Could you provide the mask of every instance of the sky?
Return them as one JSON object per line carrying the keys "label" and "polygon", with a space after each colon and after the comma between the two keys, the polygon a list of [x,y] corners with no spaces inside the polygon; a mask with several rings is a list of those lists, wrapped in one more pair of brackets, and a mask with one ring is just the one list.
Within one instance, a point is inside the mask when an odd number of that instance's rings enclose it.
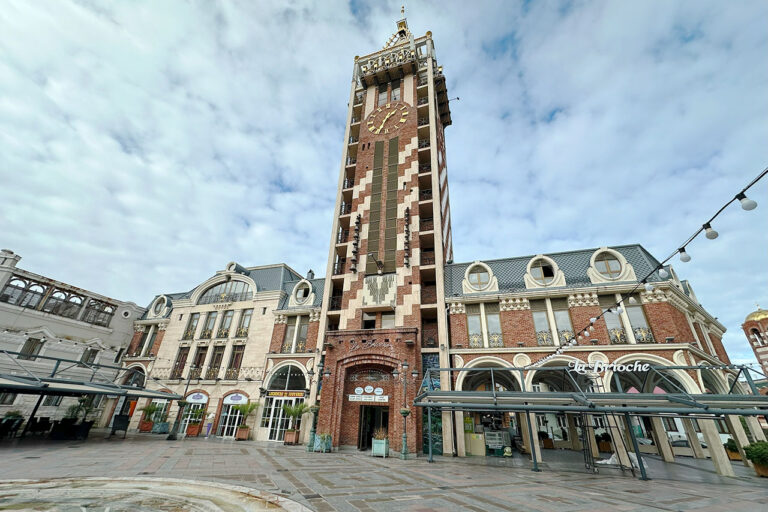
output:
{"label": "sky", "polygon": [[[22,268],[119,299],[147,305],[156,294],[190,290],[232,261],[248,266],[285,262],[300,272],[325,273],[354,57],[378,50],[395,30],[401,3],[372,1],[123,2],[9,1],[0,9],[0,246],[22,255]],[[448,85],[453,122],[446,132],[455,262],[639,243],[662,260],[768,164],[768,1],[690,1],[409,2],[405,8],[410,29],[418,36],[430,29]],[[690,280],[701,304],[729,329],[723,341],[734,362],[755,361],[739,326],[757,302],[768,309],[768,180],[748,193],[760,206],[749,213],[732,204],[717,220],[718,240],[697,239],[688,247],[691,263],[672,262],[680,278]]]}

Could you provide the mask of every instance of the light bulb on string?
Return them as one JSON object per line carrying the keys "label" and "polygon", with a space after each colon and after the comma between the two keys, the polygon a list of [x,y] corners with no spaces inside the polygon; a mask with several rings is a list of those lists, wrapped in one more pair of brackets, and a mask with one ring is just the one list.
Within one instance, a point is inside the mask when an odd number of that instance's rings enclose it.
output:
{"label": "light bulb on string", "polygon": [[617,314],[622,314],[624,310],[621,306],[618,306],[616,309]]}
{"label": "light bulb on string", "polygon": [[590,319],[590,323],[593,324],[597,321],[597,318],[593,317],[591,318]]}
{"label": "light bulb on string", "polygon": [[651,292],[654,290],[654,286],[650,283],[645,283],[644,287],[647,292]]}
{"label": "light bulb on string", "polygon": [[590,325],[589,330],[591,332],[593,332],[595,328],[594,325]]}
{"label": "light bulb on string", "polygon": [[683,262],[687,262],[691,261],[691,259],[690,255],[686,252],[685,247],[683,247],[678,249],[678,251],[680,255],[680,260]]}
{"label": "light bulb on string", "polygon": [[667,278],[669,275],[669,273],[663,268],[662,268],[658,271],[659,277],[661,277],[663,279]]}
{"label": "light bulb on string", "polygon": [[757,207],[757,203],[755,201],[748,198],[746,196],[743,192],[740,193],[735,196],[740,202],[743,209],[747,211],[753,210]]}
{"label": "light bulb on string", "polygon": [[719,235],[719,233],[711,227],[710,223],[706,223],[702,226],[705,230],[705,234],[706,238],[712,240],[716,239]]}
{"label": "light bulb on string", "polygon": [[637,300],[633,297],[630,297],[629,299],[629,303],[632,304],[637,304]]}

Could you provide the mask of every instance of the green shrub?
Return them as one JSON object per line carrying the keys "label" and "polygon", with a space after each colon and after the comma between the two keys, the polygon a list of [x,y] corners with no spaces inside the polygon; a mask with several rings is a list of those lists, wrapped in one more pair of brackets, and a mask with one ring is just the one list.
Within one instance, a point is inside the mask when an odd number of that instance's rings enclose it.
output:
{"label": "green shrub", "polygon": [[22,416],[21,411],[17,410],[10,410],[5,413],[4,417],[7,418],[21,418]]}
{"label": "green shrub", "polygon": [[726,450],[733,452],[739,452],[738,447],[735,441],[731,438],[725,443],[723,445]]}
{"label": "green shrub", "polygon": [[746,458],[756,464],[764,466],[768,466],[768,442],[764,441],[753,443],[748,446],[744,447]]}

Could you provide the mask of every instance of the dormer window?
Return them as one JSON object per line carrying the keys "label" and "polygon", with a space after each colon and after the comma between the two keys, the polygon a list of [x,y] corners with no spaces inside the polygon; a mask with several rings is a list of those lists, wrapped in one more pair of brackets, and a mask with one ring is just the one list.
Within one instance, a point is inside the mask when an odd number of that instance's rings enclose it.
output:
{"label": "dormer window", "polygon": [[161,298],[158,298],[154,306],[153,311],[154,315],[157,316],[161,313],[165,305],[165,300],[163,297],[159,297]]}
{"label": "dormer window", "polygon": [[490,276],[486,269],[480,265],[476,265],[469,271],[468,276],[468,280],[473,289],[481,290],[487,287],[490,281]]}
{"label": "dormer window", "polygon": [[621,273],[621,264],[617,258],[612,254],[608,252],[601,252],[595,259],[595,268],[601,275],[609,279],[617,279]]}
{"label": "dormer window", "polygon": [[555,272],[553,267],[550,263],[543,259],[538,259],[531,265],[530,272],[531,277],[538,283],[542,285],[547,285],[553,282],[555,277]]}
{"label": "dormer window", "polygon": [[305,283],[301,283],[296,289],[295,298],[296,302],[300,304],[305,302],[309,296],[310,290],[309,285]]}

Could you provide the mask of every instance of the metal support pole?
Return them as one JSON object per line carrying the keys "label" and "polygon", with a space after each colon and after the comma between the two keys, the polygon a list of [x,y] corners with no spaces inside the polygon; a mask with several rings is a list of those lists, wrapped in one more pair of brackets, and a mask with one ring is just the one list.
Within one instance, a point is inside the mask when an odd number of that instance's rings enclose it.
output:
{"label": "metal support pole", "polygon": [[20,437],[24,438],[28,430],[37,411],[44,397],[45,396],[41,394],[38,399],[29,418],[26,423]]}
{"label": "metal support pole", "polygon": [[[753,380],[748,369],[742,366],[743,373],[750,388],[750,389],[754,395],[759,395],[760,393],[755,385]],[[768,420],[768,414],[764,416],[767,422]]]}
{"label": "metal support pole", "polygon": [[[629,413],[625,413],[625,417],[635,453],[637,458],[640,471],[641,475],[641,480],[650,480],[647,475],[644,465],[635,433],[631,422],[631,418]],[[630,461],[631,464],[631,458]]]}
{"label": "metal support pole", "polygon": [[432,435],[432,419],[431,421],[432,413],[432,408],[428,406],[427,410],[428,418],[428,441],[429,445],[428,452],[428,462],[431,463],[433,462],[433,449],[432,442],[433,444]]}
{"label": "metal support pole", "polygon": [[536,458],[536,447],[533,445],[539,441],[533,437],[533,432],[531,424],[531,416],[526,413],[526,421],[528,428],[530,446],[531,456],[533,465],[532,472],[539,472],[541,471],[538,466],[538,462]]}
{"label": "metal support pole", "polygon": [[[403,431],[402,438],[401,459],[406,460],[408,451],[407,444],[407,415],[403,415]],[[403,377],[403,407],[406,408],[407,402],[407,369],[404,369],[402,379]]]}

